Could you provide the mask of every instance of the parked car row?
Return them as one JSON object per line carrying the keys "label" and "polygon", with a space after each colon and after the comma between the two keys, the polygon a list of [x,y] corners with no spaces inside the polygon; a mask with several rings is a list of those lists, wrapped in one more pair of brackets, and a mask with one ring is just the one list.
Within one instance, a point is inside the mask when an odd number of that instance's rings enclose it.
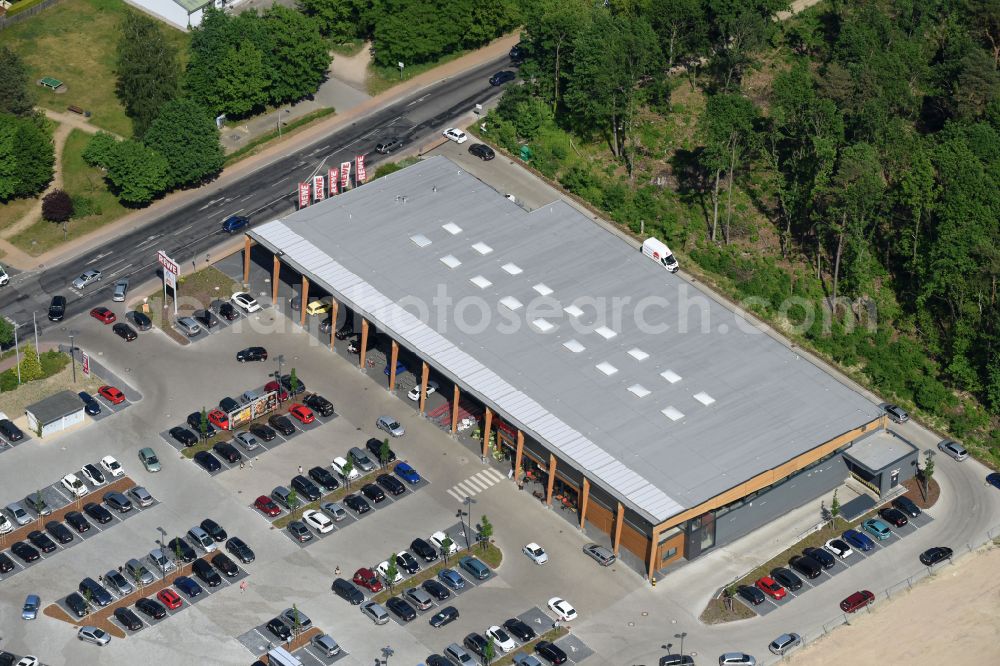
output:
{"label": "parked car row", "polygon": [[[493,658],[499,658],[512,653],[537,639],[537,634],[531,626],[519,618],[509,618],[500,625],[491,625],[482,632],[471,632],[464,637],[462,644],[452,643],[445,647],[442,654],[430,654],[424,662],[429,666],[443,666],[455,664],[476,664],[473,654],[486,664],[487,645],[493,644]],[[513,662],[519,666],[542,666],[543,662],[556,665],[566,663],[568,657],[565,651],[549,641],[542,640],[534,644],[533,650],[537,657],[527,652],[514,653]]]}

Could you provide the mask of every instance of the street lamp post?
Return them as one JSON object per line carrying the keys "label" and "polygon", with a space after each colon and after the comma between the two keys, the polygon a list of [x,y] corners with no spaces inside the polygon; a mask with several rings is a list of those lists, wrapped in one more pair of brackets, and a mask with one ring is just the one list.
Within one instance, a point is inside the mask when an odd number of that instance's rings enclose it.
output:
{"label": "street lamp post", "polygon": [[466,496],[463,501],[463,505],[468,506],[467,516],[468,514],[468,530],[466,530],[467,549],[471,547],[469,543],[469,534],[473,528],[472,506],[478,501],[468,496]]}
{"label": "street lamp post", "polygon": [[684,640],[687,635],[687,632],[681,632],[674,635],[674,638],[679,639],[680,643],[680,653],[682,657],[684,654]]}
{"label": "street lamp post", "polygon": [[460,508],[457,512],[456,515],[460,520],[462,527],[462,531],[464,532],[467,545],[467,548],[470,548],[469,543],[468,532],[465,528],[465,517],[469,514]]}
{"label": "street lamp post", "polygon": [[72,367],[73,379],[73,383],[75,384],[77,380],[76,377],[75,354],[75,346],[74,339],[78,331],[74,330],[69,330],[69,338],[71,343],[71,347],[70,351]]}

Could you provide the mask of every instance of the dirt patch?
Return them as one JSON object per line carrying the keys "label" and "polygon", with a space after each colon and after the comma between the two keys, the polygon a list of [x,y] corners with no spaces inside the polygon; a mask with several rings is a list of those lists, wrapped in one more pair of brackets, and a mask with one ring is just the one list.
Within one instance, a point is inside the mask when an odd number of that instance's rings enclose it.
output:
{"label": "dirt patch", "polygon": [[929,480],[927,498],[925,499],[922,491],[921,482],[917,479],[909,479],[902,484],[908,490],[902,495],[913,501],[919,508],[924,509],[932,507],[937,501],[940,495],[940,487],[933,477]]}
{"label": "dirt patch", "polygon": [[[816,641],[791,657],[792,662],[809,666],[838,666],[849,663],[855,666],[880,666],[887,663],[923,665],[940,664],[1000,664],[1000,581],[995,574],[1000,568],[1000,548],[991,547],[959,559],[954,565],[944,565],[933,575],[915,586],[911,591],[894,596],[892,601],[877,603],[870,614],[860,613],[851,623]],[[889,646],[891,659],[884,649],[869,649],[860,646]]]}
{"label": "dirt patch", "polygon": [[727,607],[725,599],[717,598],[713,598],[709,603],[699,618],[701,622],[707,625],[712,625],[752,618],[757,614],[744,604],[734,599],[732,602],[732,611]]}
{"label": "dirt patch", "polygon": [[351,55],[335,54],[330,69],[330,75],[360,90],[365,90],[368,73],[368,66],[371,61],[370,42],[366,42]]}

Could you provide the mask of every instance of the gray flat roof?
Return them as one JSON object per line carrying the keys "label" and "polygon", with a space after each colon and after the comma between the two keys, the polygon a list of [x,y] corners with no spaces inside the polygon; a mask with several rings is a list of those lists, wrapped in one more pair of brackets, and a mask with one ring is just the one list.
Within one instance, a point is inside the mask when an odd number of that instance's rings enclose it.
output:
{"label": "gray flat roof", "polygon": [[892,430],[882,430],[875,432],[861,440],[854,443],[845,453],[852,459],[858,462],[871,471],[876,473],[918,450],[916,446]]}
{"label": "gray flat roof", "polygon": [[26,407],[26,411],[34,415],[37,420],[44,424],[48,424],[58,420],[67,415],[84,409],[84,404],[76,394],[67,389]]}
{"label": "gray flat roof", "polygon": [[435,157],[252,230],[249,235],[267,248],[285,253],[282,259],[430,362],[435,369],[469,387],[508,420],[545,443],[654,522],[662,521],[881,415],[878,407],[596,224],[561,200],[528,212],[444,157]]}

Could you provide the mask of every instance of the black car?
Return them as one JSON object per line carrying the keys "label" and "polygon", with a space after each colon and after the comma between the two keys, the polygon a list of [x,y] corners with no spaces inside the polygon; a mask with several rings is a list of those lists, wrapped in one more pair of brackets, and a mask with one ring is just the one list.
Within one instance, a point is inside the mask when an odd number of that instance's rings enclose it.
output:
{"label": "black car", "polygon": [[236,358],[239,362],[262,361],[266,361],[268,357],[267,351],[264,347],[256,346],[243,349],[237,352]]}
{"label": "black car", "polygon": [[131,319],[138,329],[140,331],[149,331],[152,327],[152,322],[150,318],[142,312],[137,311],[133,311],[125,315]]}
{"label": "black car", "polygon": [[288,391],[290,395],[295,395],[304,392],[306,388],[300,377],[296,376],[296,383],[295,390],[292,389],[291,374],[285,374],[280,377],[280,384]]}
{"label": "black car", "polygon": [[483,658],[488,643],[485,637],[478,633],[472,632],[465,637],[462,644],[469,650],[478,656]]}
{"label": "black car", "polygon": [[105,478],[104,474],[98,466],[91,463],[89,463],[83,466],[82,470],[89,474],[92,479],[99,485],[105,483]]}
{"label": "black car", "polygon": [[409,553],[404,551],[396,555],[396,563],[399,569],[400,569],[411,575],[415,574],[419,569],[419,565],[416,559]]}
{"label": "black car", "polygon": [[66,307],[66,297],[58,295],[52,297],[48,311],[48,318],[50,321],[57,322],[64,319]]}
{"label": "black car", "polygon": [[105,508],[99,504],[91,502],[84,505],[83,509],[86,514],[95,520],[100,524],[105,524],[113,520],[112,514]]}
{"label": "black car", "polygon": [[193,456],[193,459],[197,464],[210,473],[218,471],[221,469],[221,464],[217,458],[207,451],[200,451]]}
{"label": "black car", "polygon": [[295,432],[295,428],[289,418],[283,415],[274,415],[269,418],[268,422],[270,426],[285,436],[289,436]]}
{"label": "black car", "polygon": [[166,615],[166,610],[162,604],[155,600],[150,598],[142,598],[135,602],[135,608],[148,617],[155,619],[163,619]]}
{"label": "black car", "polygon": [[133,507],[131,501],[123,494],[116,491],[105,493],[103,498],[103,502],[120,513],[126,513],[132,510]]}
{"label": "black car", "polygon": [[459,611],[453,606],[448,606],[440,610],[431,617],[429,621],[430,626],[437,628],[444,626],[458,619],[459,617]]}
{"label": "black car", "polygon": [[747,585],[740,585],[737,590],[737,594],[746,601],[752,605],[759,605],[765,601],[765,596],[762,591],[755,587]]}
{"label": "black car", "polygon": [[115,619],[127,629],[131,631],[137,631],[143,627],[143,623],[134,612],[127,608],[117,608],[114,612]]}
{"label": "black car", "polygon": [[9,419],[0,419],[0,433],[9,441],[14,442],[22,440],[24,435],[22,431]]}
{"label": "black car", "polygon": [[477,143],[471,145],[468,150],[469,153],[474,156],[479,158],[484,161],[489,161],[495,159],[495,153],[492,148],[484,144]]}
{"label": "black car", "polygon": [[384,491],[377,485],[372,483],[368,483],[361,488],[361,492],[370,500],[374,503],[379,503],[385,500],[386,496]]}
{"label": "black car", "polygon": [[336,490],[340,484],[330,471],[323,467],[317,466],[310,469],[308,472],[309,477],[317,484],[328,491]]}
{"label": "black car", "polygon": [[440,601],[447,599],[451,596],[451,592],[443,585],[435,579],[427,579],[421,585],[423,590],[436,599]]}
{"label": "black car", "polygon": [[386,464],[393,462],[397,459],[395,452],[389,447],[386,453],[386,459],[382,461],[382,447],[385,442],[382,440],[375,438],[370,438],[366,443],[366,447],[376,461]]}
{"label": "black car", "polygon": [[332,584],[332,591],[339,596],[353,605],[360,605],[365,599],[364,594],[351,582],[342,578],[336,578]]}
{"label": "black car", "polygon": [[64,544],[71,542],[74,538],[72,532],[64,525],[57,521],[53,520],[46,523],[46,529],[59,543]]}
{"label": "black car", "polygon": [[198,441],[198,437],[192,432],[186,428],[179,426],[170,429],[169,435],[183,446],[187,447],[195,445]]}
{"label": "black car", "polygon": [[282,641],[288,641],[291,637],[291,631],[287,624],[280,618],[276,617],[267,622],[266,627],[270,633]]}
{"label": "black car", "polygon": [[438,551],[425,540],[421,538],[417,538],[412,541],[410,545],[410,550],[427,562],[435,561],[438,557]]}
{"label": "black car", "polygon": [[112,329],[115,334],[127,341],[132,341],[138,338],[137,333],[130,325],[123,322],[118,322],[113,325]]}
{"label": "black car", "polygon": [[516,76],[515,72],[508,70],[504,70],[499,72],[498,72],[491,77],[489,81],[492,86],[498,86],[510,81],[514,80]]}
{"label": "black car", "polygon": [[22,541],[16,541],[11,546],[11,552],[24,562],[33,562],[39,559],[40,555],[36,549],[30,545]]}
{"label": "black car", "polygon": [[49,553],[55,551],[57,547],[55,543],[44,533],[39,530],[34,530],[27,535],[28,540],[37,548],[44,553]]}
{"label": "black car", "polygon": [[335,411],[334,406],[330,401],[321,395],[315,393],[306,397],[303,401],[304,404],[323,417],[328,417],[334,414]]}
{"label": "black car", "polygon": [[362,497],[356,494],[352,494],[344,497],[342,503],[359,514],[367,513],[371,508],[367,501]]}
{"label": "black car", "polygon": [[416,611],[408,602],[396,596],[389,598],[385,603],[386,608],[395,614],[398,618],[404,622],[410,621],[416,617]]}
{"label": "black car", "polygon": [[270,427],[266,425],[257,423],[250,426],[249,430],[254,436],[263,441],[268,442],[272,441],[276,436],[275,431]]}
{"label": "black car", "polygon": [[926,566],[931,566],[946,559],[950,559],[953,553],[952,549],[945,547],[933,547],[920,554],[919,558],[922,564]]}
{"label": "black car", "polygon": [[[202,433],[202,412],[192,412],[187,418],[186,423],[195,433]],[[204,434],[207,438],[214,434],[215,430],[211,423],[206,420]]]}
{"label": "black car", "polygon": [[803,554],[819,562],[824,569],[830,569],[836,564],[836,558],[831,553],[821,548],[810,547],[803,550]]}
{"label": "black car", "polygon": [[401,148],[403,144],[402,140],[397,137],[391,137],[376,145],[375,151],[381,154],[389,154]]}
{"label": "black car", "polygon": [[88,520],[79,512],[75,511],[71,511],[65,514],[65,521],[79,533],[83,533],[88,531],[92,528]]}
{"label": "black car", "polygon": [[534,639],[536,635],[535,631],[526,623],[516,618],[511,618],[503,623],[503,628],[521,642],[524,643]]}
{"label": "black car", "polygon": [[245,563],[253,562],[255,559],[254,551],[244,542],[239,537],[231,537],[226,543],[226,549],[242,562]]}
{"label": "black car", "polygon": [[167,544],[167,548],[172,556],[185,563],[193,562],[196,557],[196,553],[193,547],[185,540],[179,537],[175,537]]}
{"label": "black car", "polygon": [[431,654],[426,658],[424,662],[426,666],[452,666],[453,662],[440,655],[436,654]]}
{"label": "black car", "polygon": [[913,501],[904,496],[896,498],[892,503],[895,508],[901,511],[909,516],[914,518],[921,515],[921,511]]}
{"label": "black car", "polygon": [[196,320],[206,328],[209,329],[218,325],[218,320],[210,310],[206,309],[195,312],[194,316]]}
{"label": "black car", "polygon": [[556,665],[565,663],[567,659],[566,653],[550,641],[541,640],[535,646],[535,651],[550,663]]}
{"label": "black car", "polygon": [[519,63],[523,61],[527,54],[527,50],[526,45],[519,43],[511,48],[509,52],[509,56],[512,62]]}
{"label": "black car", "polygon": [[81,618],[86,616],[88,612],[88,605],[85,599],[78,593],[75,592],[66,597],[65,602],[66,604],[76,616]]}
{"label": "black car", "polygon": [[879,511],[879,515],[883,520],[896,527],[902,527],[908,524],[908,518],[903,512],[895,508],[884,508]]}
{"label": "black car", "polygon": [[223,553],[218,553],[213,556],[211,562],[219,571],[227,577],[236,577],[240,572],[238,567],[228,556]]}
{"label": "black car", "polygon": [[89,393],[83,391],[78,393],[79,397],[84,404],[84,410],[87,415],[95,416],[101,413],[100,403]]}
{"label": "black car", "polygon": [[14,562],[4,553],[0,553],[0,574],[9,572],[13,570],[16,566]]}
{"label": "black car", "polygon": [[219,404],[219,408],[224,412],[228,413],[233,411],[237,409],[241,406],[239,402],[232,398],[227,396],[220,400]]}
{"label": "black car", "polygon": [[219,524],[210,518],[207,518],[200,522],[200,526],[215,542],[220,543],[226,541],[228,534]]}
{"label": "black car", "polygon": [[292,478],[290,485],[292,489],[311,502],[319,500],[322,494],[319,488],[309,479],[302,475],[297,475]]}
{"label": "black car", "polygon": [[203,559],[196,559],[192,566],[192,572],[204,583],[209,587],[215,587],[220,585],[222,580],[218,573],[213,569],[211,565]]}
{"label": "black car", "polygon": [[219,302],[217,306],[217,311],[219,315],[228,321],[235,320],[239,315],[237,310],[230,302],[226,301],[227,302]]}
{"label": "black car", "polygon": [[818,561],[806,555],[801,555],[792,557],[789,562],[793,569],[810,579],[814,579],[820,576],[823,567]]}
{"label": "black car", "polygon": [[396,478],[387,474],[382,474],[377,477],[376,482],[388,492],[394,496],[397,496],[405,492],[405,485]]}
{"label": "black car", "polygon": [[212,448],[219,457],[231,464],[239,463],[242,459],[242,454],[231,444],[227,442],[217,442]]}
{"label": "black car", "polygon": [[355,333],[353,328],[351,324],[346,324],[338,330],[335,335],[336,339],[340,340],[344,340],[351,336]]}

